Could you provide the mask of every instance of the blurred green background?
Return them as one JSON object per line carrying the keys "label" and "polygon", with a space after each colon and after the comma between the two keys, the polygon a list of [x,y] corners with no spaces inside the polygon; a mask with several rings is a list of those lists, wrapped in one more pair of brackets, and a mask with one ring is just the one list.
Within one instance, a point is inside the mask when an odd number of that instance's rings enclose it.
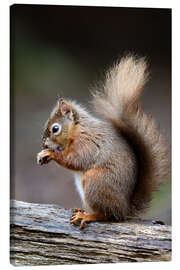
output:
{"label": "blurred green background", "polygon": [[[166,9],[91,7],[58,6],[38,5],[23,5],[17,4],[10,7],[11,23],[11,198],[28,202],[55,203],[65,207],[81,207],[81,201],[75,188],[72,173],[52,162],[43,167],[36,165],[36,153],[41,150],[41,139],[43,126],[49,115],[58,95],[73,99],[87,106],[90,98],[89,90],[99,80],[106,69],[116,60],[126,53],[130,52],[147,57],[151,74],[151,79],[145,89],[142,102],[146,110],[151,112],[160,124],[161,129],[166,135],[167,141],[171,141],[171,9]],[[154,193],[151,207],[145,216],[147,218],[161,219],[167,223],[171,224],[171,191],[170,178],[159,192]]]}

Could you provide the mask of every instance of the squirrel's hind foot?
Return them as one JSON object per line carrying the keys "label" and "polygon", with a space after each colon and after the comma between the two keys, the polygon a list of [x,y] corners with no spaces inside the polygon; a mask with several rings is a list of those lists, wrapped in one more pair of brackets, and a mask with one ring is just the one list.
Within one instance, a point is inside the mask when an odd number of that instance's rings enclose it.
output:
{"label": "squirrel's hind foot", "polygon": [[87,222],[98,221],[103,220],[103,219],[102,215],[98,214],[89,214],[84,211],[82,212],[83,209],[79,209],[81,210],[76,212],[72,215],[72,219],[71,217],[70,223],[75,225],[80,221],[81,221],[80,224],[80,229],[83,229],[85,227],[85,223]]}

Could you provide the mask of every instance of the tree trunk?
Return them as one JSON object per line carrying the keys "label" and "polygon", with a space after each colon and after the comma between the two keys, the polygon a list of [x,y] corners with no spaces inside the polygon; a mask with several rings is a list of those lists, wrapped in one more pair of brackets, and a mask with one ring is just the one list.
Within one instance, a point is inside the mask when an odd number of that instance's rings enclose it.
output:
{"label": "tree trunk", "polygon": [[54,265],[65,264],[100,263],[134,262],[157,261],[166,261],[171,260],[171,226],[161,225],[161,222],[137,220],[129,220],[125,222],[97,222],[86,224],[86,227],[81,231],[78,226],[72,225],[69,221],[72,214],[72,210],[67,210],[56,205],[28,203],[12,200],[11,205],[10,255],[11,263],[16,266],[31,265]]}

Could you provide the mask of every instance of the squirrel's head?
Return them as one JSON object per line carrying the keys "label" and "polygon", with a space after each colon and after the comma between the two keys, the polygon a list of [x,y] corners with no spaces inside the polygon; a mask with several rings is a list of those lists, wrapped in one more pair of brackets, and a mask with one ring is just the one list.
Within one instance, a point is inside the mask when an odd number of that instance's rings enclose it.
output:
{"label": "squirrel's head", "polygon": [[72,107],[72,105],[63,99],[59,99],[48,120],[45,125],[43,137],[43,149],[47,148],[57,152],[61,151],[67,148],[70,143],[71,144],[73,127],[77,124],[78,120],[78,117],[76,112]]}

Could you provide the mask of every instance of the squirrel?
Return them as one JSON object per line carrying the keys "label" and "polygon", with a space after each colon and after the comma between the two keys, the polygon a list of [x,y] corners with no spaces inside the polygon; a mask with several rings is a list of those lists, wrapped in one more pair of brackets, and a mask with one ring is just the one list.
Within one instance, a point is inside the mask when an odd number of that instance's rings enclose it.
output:
{"label": "squirrel", "polygon": [[52,160],[56,162],[60,165],[74,172],[77,188],[80,194],[84,208],[74,208],[70,223],[75,224],[80,223],[80,228],[84,228],[86,222],[97,221],[106,221],[110,220],[121,221],[125,220],[130,217],[136,217],[149,206],[153,192],[163,183],[170,170],[169,148],[155,121],[150,114],[145,113],[143,107],[139,103],[139,99],[149,75],[145,58],[129,55],[123,57],[108,70],[106,74],[104,83],[92,92],[92,102],[95,117],[80,105],[73,101],[69,101],[59,97],[58,101],[45,125],[43,137],[43,150],[37,154],[37,163],[41,165],[46,164]]}

